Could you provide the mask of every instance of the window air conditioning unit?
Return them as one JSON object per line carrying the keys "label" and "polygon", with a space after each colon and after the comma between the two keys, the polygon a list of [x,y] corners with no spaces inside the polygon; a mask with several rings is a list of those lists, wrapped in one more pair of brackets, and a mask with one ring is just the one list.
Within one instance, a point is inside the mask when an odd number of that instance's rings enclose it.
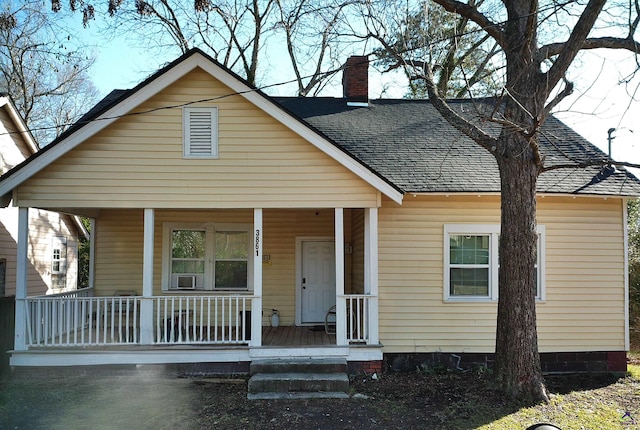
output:
{"label": "window air conditioning unit", "polygon": [[196,283],[196,276],[192,275],[180,275],[178,276],[177,277],[177,289],[195,289]]}

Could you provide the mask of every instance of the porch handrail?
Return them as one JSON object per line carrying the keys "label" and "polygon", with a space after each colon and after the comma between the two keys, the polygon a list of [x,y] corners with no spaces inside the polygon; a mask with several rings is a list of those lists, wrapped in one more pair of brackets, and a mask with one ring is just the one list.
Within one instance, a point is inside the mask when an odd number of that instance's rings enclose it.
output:
{"label": "porch handrail", "polygon": [[67,297],[89,297],[93,296],[93,292],[94,288],[92,287],[86,287],[80,289],[65,291],[60,293],[32,296],[28,296],[28,298],[46,298]]}

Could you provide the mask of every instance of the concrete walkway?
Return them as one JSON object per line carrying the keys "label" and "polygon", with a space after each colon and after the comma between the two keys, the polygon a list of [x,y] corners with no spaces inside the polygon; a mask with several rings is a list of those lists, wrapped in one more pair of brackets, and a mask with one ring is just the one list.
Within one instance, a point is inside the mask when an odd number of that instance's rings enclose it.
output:
{"label": "concrete walkway", "polygon": [[196,390],[192,379],[179,378],[167,372],[160,366],[147,366],[143,368],[92,368],[81,370],[70,368],[52,368],[47,371],[26,371],[15,374],[7,381],[0,382],[0,429],[97,429],[152,429],[156,430],[197,428],[197,411]]}

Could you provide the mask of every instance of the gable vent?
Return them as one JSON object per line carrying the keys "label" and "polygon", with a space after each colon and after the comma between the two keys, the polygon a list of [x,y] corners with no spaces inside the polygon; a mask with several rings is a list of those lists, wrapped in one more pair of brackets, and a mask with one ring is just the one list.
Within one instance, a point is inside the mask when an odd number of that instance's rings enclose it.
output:
{"label": "gable vent", "polygon": [[185,157],[217,157],[217,108],[185,108],[184,113],[184,126],[185,130],[184,143],[184,153]]}

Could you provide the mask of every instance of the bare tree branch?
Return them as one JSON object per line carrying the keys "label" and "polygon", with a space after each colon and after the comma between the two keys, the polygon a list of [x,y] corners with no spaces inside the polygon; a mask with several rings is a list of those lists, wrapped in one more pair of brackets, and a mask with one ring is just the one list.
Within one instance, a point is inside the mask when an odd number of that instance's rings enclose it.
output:
{"label": "bare tree branch", "polygon": [[454,0],[432,0],[451,13],[455,13],[472,21],[478,25],[487,33],[504,49],[506,45],[503,31],[501,30],[501,26],[495,23],[478,11],[477,7]]}

